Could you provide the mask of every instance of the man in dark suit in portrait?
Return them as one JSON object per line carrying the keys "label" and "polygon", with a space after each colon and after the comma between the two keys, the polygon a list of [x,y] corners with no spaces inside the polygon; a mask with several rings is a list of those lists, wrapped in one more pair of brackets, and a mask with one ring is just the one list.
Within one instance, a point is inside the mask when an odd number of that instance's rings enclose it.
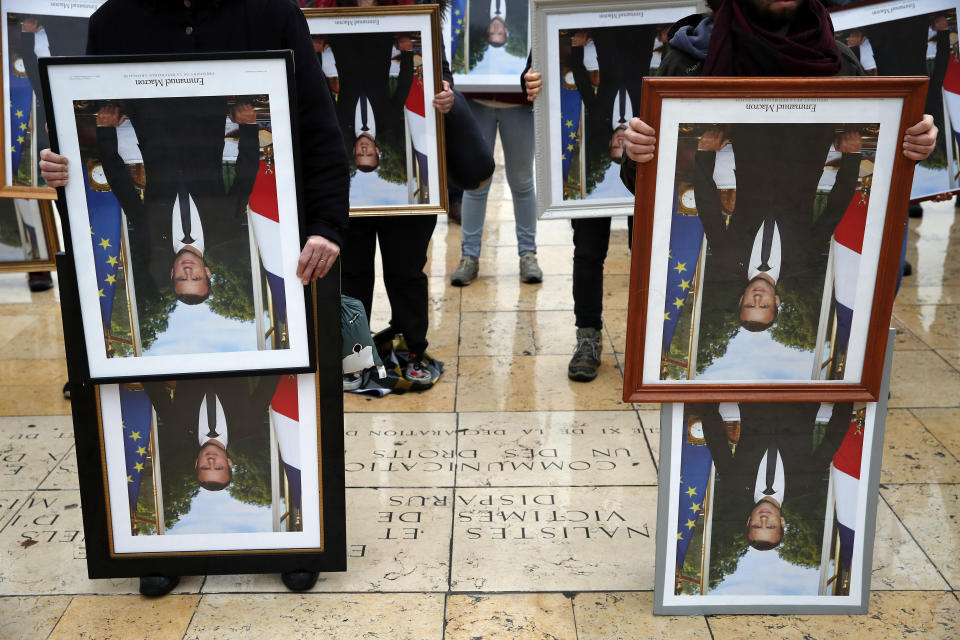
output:
{"label": "man in dark suit in portrait", "polygon": [[849,428],[852,412],[852,403],[834,404],[824,439],[813,449],[813,431],[821,404],[814,402],[788,403],[743,403],[739,405],[741,429],[735,450],[731,451],[726,428],[717,404],[690,404],[688,414],[700,417],[706,442],[722,487],[717,493],[718,505],[733,510],[732,517],[746,516],[746,534],[750,545],[759,550],[773,549],[782,541],[785,523],[781,510],[785,500],[814,493],[826,482],[825,475]]}
{"label": "man in dark suit in portrait", "polygon": [[[194,466],[198,484],[209,491],[221,491],[231,483],[233,472],[233,463],[229,455],[229,443],[253,436],[263,427],[268,409],[279,382],[279,376],[262,376],[258,378],[238,377],[179,381],[171,399],[164,382],[145,382],[144,387],[163,427],[158,429],[162,461],[164,451],[198,450]],[[251,389],[250,381],[255,381],[255,386]]]}
{"label": "man in dark suit in portrait", "polygon": [[[97,113],[97,141],[105,175],[131,226],[131,250],[136,284],[148,291],[169,278],[177,299],[186,304],[197,304],[209,298],[211,273],[203,257],[211,248],[246,237],[248,232],[243,224],[245,207],[255,180],[259,158],[258,129],[254,107],[247,103],[239,103],[229,110],[226,97],[143,99],[127,101],[122,109],[113,103],[102,106]],[[117,129],[127,117],[131,120],[142,155],[146,181],[142,200],[119,153]],[[224,189],[223,173],[224,125],[227,114],[238,125],[239,137],[236,177],[229,190]]]}
{"label": "man in dark suit in portrait", "polygon": [[[332,35],[328,40],[336,61],[340,83],[336,109],[348,153],[359,171],[372,172],[379,166],[380,149],[377,144],[377,136],[388,130],[401,128],[403,123],[403,108],[413,82],[413,43],[408,36],[395,37],[384,33]],[[394,43],[400,51],[400,69],[395,90],[391,94],[389,74]]]}
{"label": "man in dark suit in portrait", "polygon": [[[822,272],[826,262],[829,240],[848,207],[856,190],[861,156],[862,140],[859,130],[848,130],[838,137],[832,124],[736,124],[731,127],[736,170],[736,203],[729,224],[725,223],[718,189],[713,177],[717,153],[731,141],[722,129],[712,127],[702,134],[695,157],[694,184],[697,211],[708,241],[706,272],[708,279],[745,283],[738,303],[740,324],[749,331],[762,331],[771,327],[777,318],[780,302],[776,285],[783,278]],[[823,213],[814,220],[814,205],[818,186],[831,145],[843,153],[836,178]]]}
{"label": "man in dark suit in portrait", "polygon": [[[586,109],[587,131],[585,136],[586,144],[592,146],[602,142],[608,144],[609,156],[616,163],[621,163],[625,133],[628,121],[639,111],[643,76],[649,72],[657,29],[655,25],[635,25],[637,26],[609,27],[579,31],[573,35],[571,63],[576,86]],[[584,62],[584,49],[591,39],[596,47],[599,81],[595,92]]]}

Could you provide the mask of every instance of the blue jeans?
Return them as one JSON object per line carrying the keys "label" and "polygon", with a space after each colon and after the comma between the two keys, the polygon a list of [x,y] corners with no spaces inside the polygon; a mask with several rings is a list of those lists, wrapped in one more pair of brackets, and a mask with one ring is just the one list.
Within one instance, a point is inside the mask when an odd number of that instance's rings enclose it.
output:
{"label": "blue jeans", "polygon": [[[469,104],[479,124],[483,138],[492,154],[499,125],[504,155],[507,181],[512,193],[519,255],[536,250],[536,199],[533,172],[534,144],[533,115],[531,106],[520,105],[512,107],[492,108],[470,99]],[[480,256],[487,200],[491,180],[476,189],[464,192],[462,203],[462,253],[476,258]]]}

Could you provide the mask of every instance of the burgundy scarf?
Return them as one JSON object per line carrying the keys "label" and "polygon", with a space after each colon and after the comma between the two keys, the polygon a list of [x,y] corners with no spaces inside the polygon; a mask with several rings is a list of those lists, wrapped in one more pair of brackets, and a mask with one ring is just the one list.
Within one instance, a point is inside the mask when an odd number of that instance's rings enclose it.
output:
{"label": "burgundy scarf", "polygon": [[827,11],[819,0],[809,0],[799,11],[786,36],[780,36],[751,22],[742,9],[740,0],[726,0],[715,14],[715,23],[705,63],[703,76],[834,76],[841,70],[840,54],[834,38],[833,26]]}

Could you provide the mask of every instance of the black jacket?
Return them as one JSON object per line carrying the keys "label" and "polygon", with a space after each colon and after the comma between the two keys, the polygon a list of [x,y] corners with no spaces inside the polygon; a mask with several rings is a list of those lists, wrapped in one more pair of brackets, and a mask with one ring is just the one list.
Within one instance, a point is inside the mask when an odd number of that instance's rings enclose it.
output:
{"label": "black jacket", "polygon": [[796,403],[740,403],[741,426],[739,440],[733,453],[730,449],[726,429],[716,404],[690,405],[689,412],[700,416],[706,441],[719,477],[723,479],[727,499],[740,504],[746,513],[755,504],[754,491],[759,465],[771,439],[775,440],[783,462],[785,483],[784,502],[802,495],[813,493],[825,483],[825,474],[848,430],[852,414],[852,403],[835,403],[824,438],[817,448],[813,450],[813,431],[820,404],[815,402]]}
{"label": "black jacket", "polygon": [[403,109],[413,81],[413,52],[401,52],[399,73],[394,93],[389,92],[389,74],[394,36],[388,33],[380,34],[365,34],[362,38],[352,35],[345,37],[337,35],[330,36],[329,40],[335,56],[340,79],[340,91],[336,107],[346,146],[349,154],[359,133],[354,131],[356,107],[361,96],[365,96],[370,102],[375,120],[377,133],[399,128],[403,122]]}
{"label": "black jacket", "polygon": [[305,206],[305,231],[311,235],[321,235],[339,244],[346,226],[349,207],[349,179],[345,153],[331,98],[313,47],[305,19],[297,6],[288,0],[192,0],[189,8],[182,2],[171,0],[109,0],[89,20],[87,54],[131,54],[254,51],[293,49],[295,58],[296,92],[299,110],[299,138],[301,175]]}
{"label": "black jacket", "polygon": [[240,215],[249,198],[257,173],[259,153],[258,130],[255,124],[240,125],[236,177],[229,191],[225,191],[222,177],[223,125],[227,112],[226,98],[215,97],[202,99],[148,99],[127,101],[125,110],[136,132],[147,178],[143,200],[139,195],[118,151],[117,129],[113,127],[97,127],[97,141],[105,175],[131,225],[132,254],[135,264],[158,261],[168,270],[174,257],[171,227],[174,204],[181,180],[196,204],[203,229],[206,249],[247,236],[247,232]]}
{"label": "black jacket", "polygon": [[[695,159],[694,186],[698,215],[707,237],[710,254],[709,271],[726,279],[747,281],[748,264],[755,237],[766,215],[774,211],[783,247],[780,272],[782,278],[808,272],[821,272],[828,250],[828,243],[836,226],[844,215],[856,189],[861,156],[858,152],[843,154],[834,184],[823,213],[813,221],[814,200],[826,157],[834,138],[834,126],[815,124],[749,124],[733,126],[733,146],[736,166],[737,186],[735,211],[728,225],[724,222],[720,198],[713,177],[716,153],[709,151],[697,151]],[[789,171],[769,171],[771,167],[791,167]],[[737,135],[742,128],[745,134]]]}

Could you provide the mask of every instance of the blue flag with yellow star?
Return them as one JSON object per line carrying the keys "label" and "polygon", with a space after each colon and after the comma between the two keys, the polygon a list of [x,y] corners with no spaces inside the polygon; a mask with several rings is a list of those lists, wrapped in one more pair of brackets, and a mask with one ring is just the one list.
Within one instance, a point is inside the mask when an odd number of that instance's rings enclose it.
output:
{"label": "blue flag with yellow star", "polygon": [[561,152],[563,180],[566,185],[570,168],[571,160],[579,142],[580,135],[579,126],[582,100],[579,91],[575,88],[569,88],[564,85],[561,89],[561,127],[562,135]]}
{"label": "blue flag with yellow star", "polygon": [[10,134],[11,146],[10,150],[11,158],[12,175],[16,177],[21,156],[28,135],[33,95],[33,89],[28,77],[22,73],[18,76],[14,67],[14,61],[11,56],[9,72],[10,110],[9,125],[11,129]]}
{"label": "blue flag with yellow star", "polygon": [[466,8],[467,0],[454,0],[451,4],[450,11],[451,41],[450,57],[451,61],[455,57],[460,38],[467,26],[466,21]]}
{"label": "blue flag with yellow star", "polygon": [[149,448],[152,413],[152,406],[146,391],[133,391],[126,389],[121,385],[119,393],[121,409],[127,479],[128,493],[132,513],[136,511],[140,485]]}
{"label": "blue flag with yellow star", "polygon": [[668,353],[676,327],[688,298],[693,292],[692,286],[699,256],[703,234],[703,228],[698,216],[692,215],[681,215],[678,211],[678,194],[675,190],[669,247],[663,334],[663,348],[664,354]]}
{"label": "blue flag with yellow star", "polygon": [[108,332],[111,326],[112,308],[117,281],[118,269],[122,260],[121,251],[121,208],[119,202],[111,191],[96,191],[91,188],[88,172],[83,171],[89,217],[97,278],[102,321]]}
{"label": "blue flag with yellow star", "polygon": [[696,525],[703,512],[705,495],[710,473],[712,458],[705,442],[701,444],[691,439],[688,434],[689,427],[685,423],[681,453],[681,478],[678,511],[677,552],[677,566],[681,568]]}

